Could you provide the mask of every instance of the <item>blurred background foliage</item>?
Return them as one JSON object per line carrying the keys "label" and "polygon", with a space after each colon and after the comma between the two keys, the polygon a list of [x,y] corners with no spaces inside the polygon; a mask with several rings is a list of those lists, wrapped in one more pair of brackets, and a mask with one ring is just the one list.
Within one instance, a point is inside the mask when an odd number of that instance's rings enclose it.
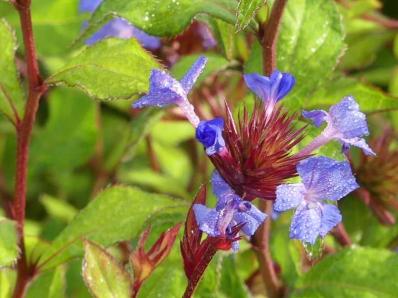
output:
{"label": "blurred background foliage", "polygon": [[[44,78],[53,86],[42,99],[30,150],[26,234],[30,259],[39,261],[44,271],[30,287],[27,297],[90,297],[81,277],[82,246],[80,242],[64,248],[69,241],[86,236],[107,247],[109,252],[122,262],[123,258],[115,242],[129,239],[133,248],[140,233],[149,222],[152,226],[153,242],[160,233],[177,222],[182,222],[190,202],[202,183],[208,183],[212,167],[202,149],[194,139],[194,130],[176,109],[135,111],[130,108],[132,102],[148,89],[148,74],[153,67],[166,67],[175,77],[180,78],[200,53],[206,55],[210,61],[190,97],[201,117],[206,118],[222,113],[224,98],[232,107],[236,116],[244,106],[252,107],[254,99],[244,86],[241,72],[261,72],[261,48],[252,29],[267,17],[269,4],[253,12],[241,2],[238,12],[236,1],[179,0],[180,6],[173,6],[176,1],[106,1],[92,17],[85,32],[82,23],[91,17],[78,11],[79,0],[33,0],[32,13],[40,66]],[[283,19],[278,46],[278,69],[293,73],[297,79],[296,88],[282,103],[293,113],[304,109],[327,107],[347,95],[354,95],[370,122],[371,139],[377,139],[389,131],[392,136],[387,144],[390,154],[383,152],[365,173],[363,169],[368,161],[355,150],[351,157],[362,187],[372,195],[370,199],[360,193],[355,193],[341,202],[345,226],[358,249],[347,250],[322,260],[321,256],[341,249],[331,236],[316,247],[306,248],[288,238],[289,214],[273,222],[272,251],[283,279],[293,297],[397,297],[398,257],[387,250],[396,251],[398,245],[397,204],[398,184],[393,185],[398,178],[397,146],[398,106],[398,2],[393,0],[290,0]],[[196,297],[248,297],[252,294],[260,297],[263,291],[255,257],[248,243],[244,243],[238,255],[219,254],[207,271]],[[137,42],[106,40],[85,50],[84,39],[99,28],[110,12],[123,17],[148,33],[162,37],[162,47],[150,53],[141,48]],[[139,297],[180,297],[186,284],[177,243],[168,259],[160,266],[143,286]],[[16,144],[14,128],[7,117],[0,117],[0,195],[5,211],[12,198]],[[17,15],[11,6],[3,0],[0,4],[0,15],[15,29],[18,47],[15,60],[24,87],[25,66]],[[1,266],[9,266],[16,254],[12,223],[4,219],[0,225]],[[0,269],[0,298],[9,297],[15,277],[11,269]],[[322,149],[322,154],[342,159],[338,145],[331,144]],[[23,88],[15,87],[12,94],[17,99],[23,99]],[[309,127],[304,144],[320,131]],[[206,38],[214,38],[217,43],[212,46],[206,45]],[[1,76],[6,62],[0,58]],[[141,19],[150,14],[149,25]],[[2,30],[0,44],[7,39]],[[106,196],[101,200],[92,200],[97,196]],[[306,273],[313,264],[320,262],[313,269]]]}

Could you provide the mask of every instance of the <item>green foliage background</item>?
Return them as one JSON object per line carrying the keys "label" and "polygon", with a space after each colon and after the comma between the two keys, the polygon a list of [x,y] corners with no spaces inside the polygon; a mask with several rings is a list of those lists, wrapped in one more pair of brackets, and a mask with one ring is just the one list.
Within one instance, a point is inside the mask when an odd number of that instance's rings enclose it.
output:
{"label": "green foliage background", "polygon": [[[137,40],[106,39],[87,48],[83,41],[113,16],[120,16],[150,34],[162,37],[165,48],[170,46],[174,37],[184,32],[194,20],[207,24],[216,38],[218,45],[215,49],[194,51],[182,54],[170,72],[179,79],[200,53],[210,58],[207,68],[200,78],[192,96],[200,106],[208,99],[203,91],[219,83],[223,88],[211,96],[222,103],[224,95],[237,112],[245,105],[250,106],[254,98],[241,85],[242,72],[261,72],[261,46],[253,37],[260,21],[268,15],[264,1],[230,0],[106,0],[91,17],[78,12],[78,0],[32,0],[32,14],[40,66],[45,80],[51,87],[42,100],[31,144],[29,167],[26,234],[27,254],[31,261],[37,262],[42,273],[30,286],[26,297],[57,298],[91,296],[81,276],[84,247],[88,264],[84,273],[107,282],[88,285],[97,297],[129,297],[129,289],[118,262],[122,259],[116,243],[127,240],[134,247],[140,233],[150,223],[152,227],[152,244],[161,232],[184,219],[191,201],[201,184],[207,183],[212,169],[201,147],[194,142],[194,130],[187,122],[175,120],[175,111],[149,109],[133,114],[129,105],[139,96],[147,91],[150,71],[154,68],[167,68],[159,53],[155,54],[143,49]],[[292,112],[315,108],[325,108],[337,102],[344,96],[353,94],[368,117],[372,134],[377,136],[388,126],[398,129],[397,111],[398,105],[398,30],[364,18],[366,14],[385,14],[398,17],[393,1],[386,1],[370,0],[349,1],[350,9],[331,0],[290,0],[282,20],[278,45],[278,69],[292,73],[297,79],[297,86],[283,103]],[[397,252],[398,226],[382,226],[360,200],[353,196],[343,199],[341,206],[346,227],[355,244],[343,250],[330,236],[322,244],[331,247],[337,253],[317,260],[313,267],[303,262],[306,251],[300,244],[288,239],[289,213],[274,221],[271,242],[272,253],[279,266],[289,297],[397,297],[398,261]],[[12,198],[15,172],[16,135],[12,123],[16,118],[9,104],[10,98],[22,117],[26,83],[23,74],[23,50],[17,14],[9,2],[1,1],[0,9],[0,196],[4,204]],[[248,243],[243,243],[239,254],[219,253],[207,271],[195,297],[261,297],[263,285],[257,280],[249,293],[250,277],[257,268],[255,256]],[[139,297],[181,297],[186,285],[177,239],[171,254],[144,284]],[[16,243],[15,223],[5,218],[5,212],[0,219],[0,298],[10,297],[15,281],[15,272],[11,269],[19,253]],[[338,146],[331,145],[322,149],[322,154],[342,159]],[[320,131],[311,129],[307,142]],[[89,20],[88,28],[81,30],[84,20]],[[204,115],[210,115],[208,106],[204,106]]]}

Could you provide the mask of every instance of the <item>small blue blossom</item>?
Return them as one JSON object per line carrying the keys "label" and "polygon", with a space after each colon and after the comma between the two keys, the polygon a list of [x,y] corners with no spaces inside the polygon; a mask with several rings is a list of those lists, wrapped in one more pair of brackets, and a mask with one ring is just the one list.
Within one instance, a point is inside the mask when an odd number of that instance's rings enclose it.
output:
{"label": "small blue blossom", "polygon": [[198,126],[200,121],[196,114],[195,114],[193,106],[189,102],[187,96],[199,76],[203,70],[207,61],[206,57],[202,56],[201,55],[184,77],[179,82],[164,71],[156,69],[152,71],[150,78],[150,88],[149,93],[136,101],[133,105],[134,108],[141,108],[147,106],[154,106],[163,107],[172,104],[177,104],[182,110],[189,121],[196,127]]}
{"label": "small blue blossom", "polygon": [[196,138],[203,144],[206,149],[206,152],[209,156],[219,152],[225,148],[225,142],[223,138],[222,134],[224,127],[224,122],[223,118],[218,117],[208,121],[201,121],[196,129]]}
{"label": "small blue blossom", "polygon": [[295,84],[295,78],[291,74],[287,73],[283,73],[277,70],[275,70],[270,77],[260,75],[255,73],[243,75],[247,86],[260,98],[265,102],[273,105],[287,95],[294,86]]}
{"label": "small blue blossom", "polygon": [[[114,18],[107,23],[98,31],[86,40],[86,44],[91,45],[102,39],[109,37],[114,37],[124,39],[129,39],[133,37],[137,39],[142,46],[150,50],[156,50],[161,46],[161,42],[159,38],[149,35],[133,26],[128,21],[121,18]],[[80,12],[87,12],[91,13],[95,11],[100,4],[101,4],[102,0],[81,0],[79,7]]]}
{"label": "small blue blossom", "polygon": [[[193,208],[198,225],[200,230],[213,237],[228,236],[231,232],[233,227],[241,224],[243,225],[241,229],[243,233],[250,237],[254,234],[258,227],[263,223],[267,216],[267,215],[259,210],[252,204],[248,201],[242,200],[230,187],[215,170],[212,177],[213,192],[217,195],[218,200],[216,208],[209,208],[200,204],[195,204]],[[237,240],[232,247],[235,252],[238,248],[238,244]]]}
{"label": "small blue blossom", "polygon": [[325,202],[325,200],[330,200],[337,201],[359,187],[352,173],[349,163],[345,161],[340,162],[326,157],[311,157],[300,162],[297,167],[297,171],[302,180],[302,183],[278,185],[276,192],[276,200],[274,206],[274,211],[281,212],[294,208],[296,208],[292,221],[290,229],[290,238],[302,240],[304,242],[314,244],[318,236],[325,237],[328,232],[342,220],[341,214],[337,206]]}
{"label": "small blue blossom", "polygon": [[304,111],[303,114],[304,117],[312,120],[317,127],[321,126],[323,122],[327,121],[327,128],[323,131],[322,136],[325,141],[332,139],[338,139],[343,145],[343,149],[347,150],[352,145],[360,148],[368,155],[376,155],[366,142],[363,137],[369,134],[366,118],[365,114],[359,110],[359,106],[353,97],[350,96],[345,98],[339,103],[331,107],[328,112],[321,110]]}

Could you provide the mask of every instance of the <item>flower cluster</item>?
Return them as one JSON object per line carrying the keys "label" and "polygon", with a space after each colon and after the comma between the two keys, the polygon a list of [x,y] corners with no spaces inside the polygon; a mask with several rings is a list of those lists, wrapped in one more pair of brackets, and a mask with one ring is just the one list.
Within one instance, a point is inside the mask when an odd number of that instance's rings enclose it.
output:
{"label": "flower cluster", "polygon": [[[98,41],[108,37],[114,37],[124,39],[128,39],[134,37],[140,42],[142,46],[150,50],[155,50],[161,47],[161,42],[159,38],[151,36],[144,32],[138,29],[132,25],[124,19],[120,18],[114,18],[107,23],[89,38],[86,40],[86,44],[90,45],[95,43]],[[79,10],[83,13],[93,13],[101,3],[104,0],[80,0],[80,5]]]}
{"label": "flower cluster", "polygon": [[[363,137],[369,134],[365,116],[352,96],[346,97],[339,103],[331,107],[328,113],[322,110],[304,111],[303,116],[312,120],[317,127],[326,122],[325,130],[309,144],[296,154],[293,149],[303,140],[305,128],[295,128],[296,115],[289,115],[278,103],[291,91],[295,84],[295,79],[291,74],[274,71],[269,77],[256,74],[244,74],[246,85],[261,99],[250,114],[246,109],[236,122],[227,104],[225,118],[219,117],[209,120],[200,120],[188,99],[188,95],[205,66],[206,58],[201,56],[194,64],[181,81],[176,80],[162,70],[153,70],[150,79],[150,92],[134,103],[133,107],[156,106],[163,107],[173,104],[178,105],[196,130],[196,138],[204,147],[206,152],[216,169],[212,177],[213,191],[217,198],[216,208],[209,208],[203,203],[195,203],[190,214],[194,214],[198,229],[206,234],[212,239],[229,239],[230,247],[234,250],[238,250],[237,230],[250,238],[268,216],[259,210],[251,201],[256,198],[274,200],[274,212],[279,213],[295,208],[290,231],[290,238],[313,244],[318,237],[323,237],[343,219],[335,203],[358,187],[348,161],[338,161],[322,156],[312,156],[314,150],[333,140],[341,142],[345,153],[351,145],[359,147],[368,155],[374,155],[373,151],[366,143]],[[286,184],[287,180],[298,175],[302,179],[302,183]]]}

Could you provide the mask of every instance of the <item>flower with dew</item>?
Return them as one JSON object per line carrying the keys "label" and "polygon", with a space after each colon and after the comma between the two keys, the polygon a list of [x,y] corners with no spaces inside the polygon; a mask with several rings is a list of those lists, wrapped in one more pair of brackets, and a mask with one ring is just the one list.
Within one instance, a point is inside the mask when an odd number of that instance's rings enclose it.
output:
{"label": "flower with dew", "polygon": [[206,152],[209,156],[214,154],[219,153],[225,148],[225,142],[222,133],[224,129],[224,121],[222,117],[218,117],[208,121],[201,121],[198,126],[196,130],[196,136],[197,140],[201,142],[204,146],[206,148]]}
{"label": "flower with dew", "polygon": [[291,74],[287,73],[283,73],[277,70],[275,70],[269,77],[260,75],[256,73],[248,74],[244,75],[244,79],[247,85],[258,97],[264,101],[264,105],[270,114],[275,106],[277,102],[287,95],[295,85],[295,78]]}
{"label": "flower with dew", "polygon": [[[123,39],[129,39],[133,37],[137,39],[142,46],[150,50],[156,50],[161,46],[161,42],[159,38],[149,35],[135,27],[126,20],[121,18],[114,18],[107,23],[89,38],[86,40],[86,44],[91,45],[102,39],[109,37],[115,37]],[[101,4],[102,0],[81,0],[79,8],[80,12],[87,12],[91,13],[95,11],[100,4]]]}
{"label": "flower with dew", "polygon": [[321,110],[304,111],[303,114],[304,117],[312,120],[315,126],[320,127],[324,121],[328,124],[319,137],[318,137],[304,150],[312,151],[332,140],[338,140],[342,143],[345,153],[351,145],[361,148],[366,155],[375,155],[374,151],[370,148],[363,137],[368,135],[369,133],[365,114],[359,110],[359,106],[353,97],[348,96],[339,103],[331,107],[328,112]]}
{"label": "flower with dew", "polygon": [[201,55],[192,66],[191,68],[179,82],[163,70],[156,69],[152,70],[150,78],[150,88],[149,93],[136,101],[133,105],[134,108],[140,108],[148,106],[153,106],[162,107],[174,104],[178,105],[184,113],[186,117],[192,124],[195,128],[199,126],[200,120],[194,111],[194,107],[190,103],[187,97],[194,84],[206,65],[207,58]]}
{"label": "flower with dew", "polygon": [[[209,208],[201,204],[195,204],[193,208],[199,229],[212,237],[227,237],[233,234],[233,227],[241,225],[241,231],[245,234],[250,237],[254,234],[258,227],[263,223],[267,216],[267,215],[259,210],[251,203],[240,198],[223,179],[216,170],[212,177],[212,184],[213,190],[218,200],[215,208]],[[232,247],[234,251],[239,250],[238,241],[234,241]]]}
{"label": "flower with dew", "polygon": [[325,200],[337,201],[359,187],[351,171],[350,164],[346,161],[338,161],[325,157],[311,157],[300,162],[297,167],[297,171],[303,183],[278,185],[276,192],[276,200],[274,206],[274,211],[281,212],[296,208],[292,221],[290,229],[290,238],[301,240],[306,243],[314,244],[318,236],[325,237],[328,232],[342,220],[341,214],[337,206],[326,202]]}

